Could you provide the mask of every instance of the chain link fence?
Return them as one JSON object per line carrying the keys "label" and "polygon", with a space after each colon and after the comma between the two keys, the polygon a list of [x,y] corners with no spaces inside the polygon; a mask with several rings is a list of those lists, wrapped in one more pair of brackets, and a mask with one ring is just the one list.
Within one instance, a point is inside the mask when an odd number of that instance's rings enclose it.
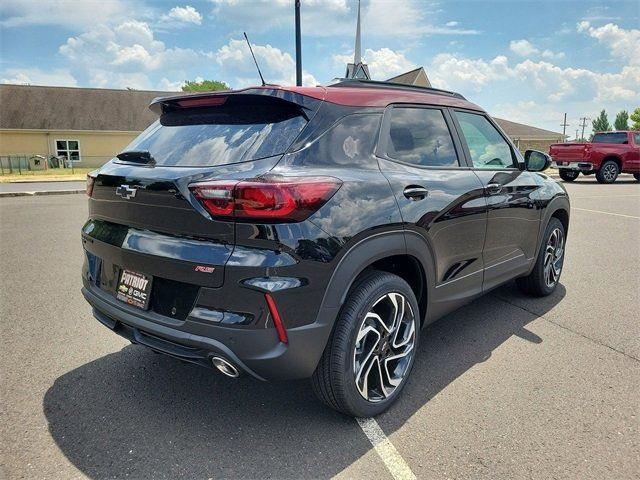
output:
{"label": "chain link fence", "polygon": [[112,158],[108,156],[83,156],[78,160],[70,160],[63,156],[46,155],[36,154],[16,154],[0,156],[0,175],[4,176],[9,175],[31,175],[40,174],[53,170],[64,174],[68,173],[73,174],[77,168],[83,170],[97,168],[101,166]]}

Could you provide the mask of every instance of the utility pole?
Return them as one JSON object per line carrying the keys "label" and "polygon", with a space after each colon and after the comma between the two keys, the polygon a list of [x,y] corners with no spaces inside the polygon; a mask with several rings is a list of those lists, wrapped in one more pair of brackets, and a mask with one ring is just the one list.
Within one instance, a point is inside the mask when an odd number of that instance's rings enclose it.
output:
{"label": "utility pole", "polygon": [[578,138],[578,135],[579,129],[576,129],[575,132],[575,139],[577,142]]}
{"label": "utility pole", "polygon": [[566,127],[570,125],[568,124],[567,123],[567,113],[564,113],[564,117],[563,124],[560,125],[563,127],[563,142],[567,141],[566,140]]}
{"label": "utility pole", "polygon": [[301,29],[300,6],[301,0],[295,0],[295,33],[296,55],[296,85],[301,87],[302,83],[302,70],[301,47]]}
{"label": "utility pole", "polygon": [[587,119],[588,121],[587,117],[583,117],[579,120],[581,120],[581,123],[579,124],[582,128],[581,140],[584,140],[584,132],[586,125]]}

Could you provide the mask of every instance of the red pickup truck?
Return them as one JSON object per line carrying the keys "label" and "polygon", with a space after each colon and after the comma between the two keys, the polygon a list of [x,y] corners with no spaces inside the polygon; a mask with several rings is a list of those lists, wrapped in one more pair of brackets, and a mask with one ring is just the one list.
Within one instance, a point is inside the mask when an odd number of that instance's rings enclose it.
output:
{"label": "red pickup truck", "polygon": [[595,174],[598,183],[613,183],[620,173],[632,173],[636,180],[640,181],[640,132],[634,131],[597,132],[590,143],[560,143],[551,145],[549,153],[553,161],[551,167],[559,169],[559,176],[565,181],[571,182],[575,180],[581,171],[584,175]]}

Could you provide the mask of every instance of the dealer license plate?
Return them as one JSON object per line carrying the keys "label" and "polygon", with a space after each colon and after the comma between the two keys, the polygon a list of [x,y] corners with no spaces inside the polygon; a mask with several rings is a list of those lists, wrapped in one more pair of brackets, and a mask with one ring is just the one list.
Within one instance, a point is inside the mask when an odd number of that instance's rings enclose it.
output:
{"label": "dealer license plate", "polygon": [[143,309],[148,309],[151,291],[152,277],[133,271],[122,269],[117,287],[116,298],[130,305]]}

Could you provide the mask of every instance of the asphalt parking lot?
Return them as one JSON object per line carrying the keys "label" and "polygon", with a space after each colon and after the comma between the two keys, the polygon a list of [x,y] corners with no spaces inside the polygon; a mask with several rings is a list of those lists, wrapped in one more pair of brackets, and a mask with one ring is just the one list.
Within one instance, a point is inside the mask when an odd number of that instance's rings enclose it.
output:
{"label": "asphalt parking lot", "polygon": [[322,478],[398,478],[403,474],[420,478],[636,478],[640,469],[640,312],[640,184],[623,175],[615,185],[597,185],[590,176],[567,186],[573,201],[564,272],[558,290],[545,299],[524,298],[510,283],[436,323],[424,331],[412,378],[398,404],[375,420],[388,440],[376,450],[357,421],[326,409],[315,399],[306,382],[266,384],[245,377],[235,381],[128,344],[94,320],[79,291],[82,256],[78,232],[86,217],[86,196],[78,194],[35,197],[0,198],[0,313],[1,337],[0,478]]}

